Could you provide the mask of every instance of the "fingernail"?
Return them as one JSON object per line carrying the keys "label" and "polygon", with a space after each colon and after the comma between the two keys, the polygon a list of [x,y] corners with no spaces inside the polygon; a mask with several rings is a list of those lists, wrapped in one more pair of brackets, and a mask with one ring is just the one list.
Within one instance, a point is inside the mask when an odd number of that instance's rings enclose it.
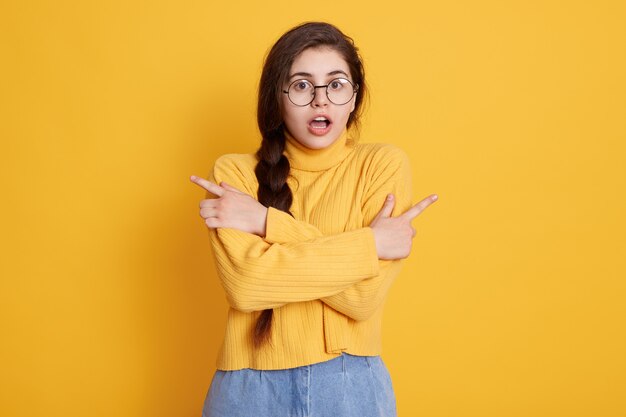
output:
{"label": "fingernail", "polygon": [[189,178],[193,181],[196,179],[196,176],[193,175]]}
{"label": "fingernail", "polygon": [[437,201],[438,199],[438,195],[433,195],[432,199],[434,200],[432,201]]}
{"label": "fingernail", "polygon": [[393,199],[393,195],[392,194],[388,194],[387,199],[389,201],[391,201]]}

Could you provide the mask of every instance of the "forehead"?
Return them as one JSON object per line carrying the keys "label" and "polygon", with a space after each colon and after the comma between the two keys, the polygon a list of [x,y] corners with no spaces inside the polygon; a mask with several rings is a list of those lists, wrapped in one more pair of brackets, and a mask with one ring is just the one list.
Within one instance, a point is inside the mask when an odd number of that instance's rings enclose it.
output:
{"label": "forehead", "polygon": [[310,48],[305,50],[297,56],[292,65],[290,71],[290,75],[296,73],[309,73],[315,76],[324,76],[334,71],[340,70],[351,76],[348,65],[340,53],[333,49],[326,47],[320,47],[318,48]]}

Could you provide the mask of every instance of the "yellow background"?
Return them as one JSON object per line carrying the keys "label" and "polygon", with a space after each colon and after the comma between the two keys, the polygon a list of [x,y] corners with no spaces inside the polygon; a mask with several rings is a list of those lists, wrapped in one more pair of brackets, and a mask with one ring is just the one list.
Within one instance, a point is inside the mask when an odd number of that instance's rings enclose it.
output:
{"label": "yellow background", "polygon": [[412,162],[415,200],[436,192],[441,199],[414,221],[418,232],[413,251],[390,294],[386,309],[383,357],[392,373],[400,416],[455,417],[626,416],[626,24],[626,4],[622,1],[442,1],[299,3],[284,1],[69,1],[3,0],[0,6],[1,55],[0,102],[1,277],[0,406],[1,416],[199,416],[222,336],[227,305],[215,275],[207,234],[196,207],[205,194],[187,179],[192,174],[206,176],[215,158],[226,152],[253,152],[260,143],[255,124],[255,95],[264,53],[283,31],[305,20],[330,20],[356,39],[365,59],[372,100],[364,122],[362,141],[394,143],[409,152]]}

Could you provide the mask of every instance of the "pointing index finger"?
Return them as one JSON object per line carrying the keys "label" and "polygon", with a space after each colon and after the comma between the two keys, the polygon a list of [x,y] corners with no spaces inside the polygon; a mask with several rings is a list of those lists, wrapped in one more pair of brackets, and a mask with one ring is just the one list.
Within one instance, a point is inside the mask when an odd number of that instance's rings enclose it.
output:
{"label": "pointing index finger", "polygon": [[224,189],[218,185],[211,182],[205,179],[197,177],[192,175],[190,178],[191,181],[211,193],[220,197],[224,194]]}
{"label": "pointing index finger", "polygon": [[423,212],[426,208],[436,201],[437,201],[438,197],[436,194],[432,194],[414,205],[401,215],[402,216],[406,217],[409,221],[413,219]]}

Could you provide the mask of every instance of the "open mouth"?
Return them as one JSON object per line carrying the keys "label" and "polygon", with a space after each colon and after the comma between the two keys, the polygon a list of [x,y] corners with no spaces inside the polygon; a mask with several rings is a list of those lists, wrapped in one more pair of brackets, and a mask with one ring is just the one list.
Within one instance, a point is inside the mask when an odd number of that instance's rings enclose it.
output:
{"label": "open mouth", "polygon": [[325,129],[329,126],[331,122],[325,117],[317,117],[310,122],[310,126],[315,129]]}
{"label": "open mouth", "polygon": [[325,116],[317,116],[309,122],[308,128],[311,133],[319,136],[324,135],[329,132],[332,124],[332,121]]}

